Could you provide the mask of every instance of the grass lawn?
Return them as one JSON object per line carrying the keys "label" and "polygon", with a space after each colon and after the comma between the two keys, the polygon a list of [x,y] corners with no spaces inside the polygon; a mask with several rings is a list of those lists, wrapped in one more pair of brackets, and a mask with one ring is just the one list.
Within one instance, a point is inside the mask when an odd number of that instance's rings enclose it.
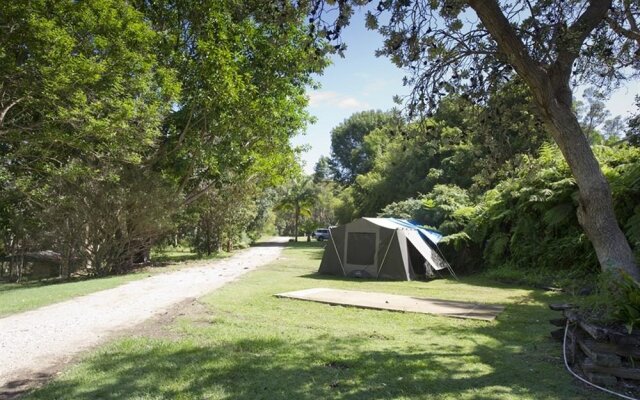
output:
{"label": "grass lawn", "polygon": [[[154,274],[172,271],[194,265],[183,261],[194,259],[194,254],[180,249],[176,251],[162,253],[153,259],[160,262],[159,266],[148,267],[129,274],[102,278],[86,279],[76,281],[56,283],[44,282],[12,283],[0,283],[0,317],[33,309],[102,290],[109,289],[134,280],[142,279]],[[228,257],[229,253],[220,253],[207,259],[212,259]]]}
{"label": "grass lawn", "polygon": [[[559,345],[549,339],[548,319],[558,316],[547,308],[547,302],[563,300],[559,295],[495,284],[476,278],[466,278],[459,282],[444,279],[427,282],[384,282],[325,278],[314,274],[322,254],[322,242],[290,244],[279,261],[248,275],[201,299],[204,308],[195,315],[185,315],[167,328],[166,338],[135,337],[119,340],[89,355],[79,364],[50,384],[30,394],[27,399],[403,399],[593,399],[606,398],[575,383],[563,369]],[[446,299],[467,300],[504,304],[508,308],[493,322],[455,319],[428,315],[368,310],[275,298],[274,293],[313,287],[328,287],[388,292]]]}

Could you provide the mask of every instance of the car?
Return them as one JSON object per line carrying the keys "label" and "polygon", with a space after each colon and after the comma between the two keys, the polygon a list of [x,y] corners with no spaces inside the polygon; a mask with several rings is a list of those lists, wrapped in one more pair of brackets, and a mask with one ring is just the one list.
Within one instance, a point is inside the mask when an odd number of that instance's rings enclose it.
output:
{"label": "car", "polygon": [[325,228],[318,228],[313,234],[314,237],[319,241],[328,240],[330,236],[330,234],[329,229]]}

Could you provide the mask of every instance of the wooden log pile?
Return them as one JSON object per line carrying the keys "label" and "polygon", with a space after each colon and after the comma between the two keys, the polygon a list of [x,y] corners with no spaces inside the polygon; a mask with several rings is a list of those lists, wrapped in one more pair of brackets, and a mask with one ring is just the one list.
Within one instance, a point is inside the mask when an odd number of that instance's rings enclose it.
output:
{"label": "wooden log pile", "polygon": [[565,349],[568,363],[575,372],[582,372],[583,377],[596,385],[607,386],[614,386],[621,383],[628,383],[634,386],[640,385],[640,334],[636,333],[629,334],[624,328],[599,326],[583,319],[570,304],[551,304],[550,309],[562,312],[563,317],[550,320],[551,324],[558,327],[550,333],[554,339],[564,342],[566,324],[569,323]]}

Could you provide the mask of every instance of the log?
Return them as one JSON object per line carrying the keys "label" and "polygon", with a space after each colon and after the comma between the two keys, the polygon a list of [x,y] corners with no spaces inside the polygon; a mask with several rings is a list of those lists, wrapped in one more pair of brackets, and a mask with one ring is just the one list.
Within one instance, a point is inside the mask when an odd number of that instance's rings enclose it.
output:
{"label": "log", "polygon": [[640,351],[640,336],[634,333],[630,335],[628,334],[617,333],[610,335],[613,342],[617,343],[620,346],[624,348],[635,349]]}
{"label": "log", "polygon": [[555,303],[553,304],[549,304],[549,308],[554,311],[563,311],[571,309],[575,307],[575,305],[568,303]]}
{"label": "log", "polygon": [[576,323],[595,340],[607,340],[609,337],[609,331],[605,328],[600,327],[585,321],[574,311],[569,309],[564,311],[564,315],[568,318],[569,321]]}
{"label": "log", "polygon": [[640,368],[629,368],[621,366],[616,367],[610,366],[603,366],[595,364],[592,359],[586,358],[582,365],[582,368],[586,375],[588,373],[593,373],[607,375],[611,375],[616,376],[620,378],[636,380],[640,380]]}
{"label": "log", "polygon": [[591,349],[595,351],[600,353],[604,353],[615,354],[623,357],[640,359],[640,348],[633,346],[611,343],[607,343],[597,342],[589,339],[585,339],[585,344]]}
{"label": "log", "polygon": [[555,340],[561,342],[563,342],[564,336],[564,328],[559,328],[561,329],[557,329],[550,332],[551,337]]}
{"label": "log", "polygon": [[611,375],[602,374],[591,372],[585,372],[584,373],[588,381],[597,385],[604,386],[615,386],[617,383],[617,378]]}
{"label": "log", "polygon": [[[565,352],[568,365],[574,365],[578,358],[576,328],[570,328],[567,332],[567,336]],[[563,344],[564,346],[564,341]]]}
{"label": "log", "polygon": [[581,320],[578,325],[594,339],[599,340],[604,340],[608,339],[608,330],[586,322]]}
{"label": "log", "polygon": [[588,343],[592,344],[594,342],[589,342],[578,337],[578,344],[580,348],[587,356],[593,363],[599,366],[610,367],[616,367],[622,365],[622,361],[619,355],[609,353],[601,352],[596,351],[596,350],[588,345]]}

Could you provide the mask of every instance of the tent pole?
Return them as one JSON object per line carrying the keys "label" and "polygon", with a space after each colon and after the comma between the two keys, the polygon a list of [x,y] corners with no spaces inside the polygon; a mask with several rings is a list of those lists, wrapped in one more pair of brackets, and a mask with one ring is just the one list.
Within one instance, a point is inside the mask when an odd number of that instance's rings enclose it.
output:
{"label": "tent pole", "polygon": [[383,266],[387,256],[389,250],[391,245],[393,242],[393,238],[396,236],[397,230],[394,230],[394,232],[391,238],[388,246],[383,257],[383,259],[377,272],[377,276],[375,277],[379,277],[380,272]]}
{"label": "tent pole", "polygon": [[334,248],[337,256],[339,260],[341,268],[343,272],[343,275],[346,276],[346,272],[343,265],[340,255],[338,251],[333,237],[331,231],[331,229],[329,229],[330,238]]}
{"label": "tent pole", "polygon": [[459,280],[457,276],[448,262],[437,245],[436,243],[435,247],[437,251],[441,257],[444,262],[446,263],[447,267],[447,268],[453,277],[457,280]]}

